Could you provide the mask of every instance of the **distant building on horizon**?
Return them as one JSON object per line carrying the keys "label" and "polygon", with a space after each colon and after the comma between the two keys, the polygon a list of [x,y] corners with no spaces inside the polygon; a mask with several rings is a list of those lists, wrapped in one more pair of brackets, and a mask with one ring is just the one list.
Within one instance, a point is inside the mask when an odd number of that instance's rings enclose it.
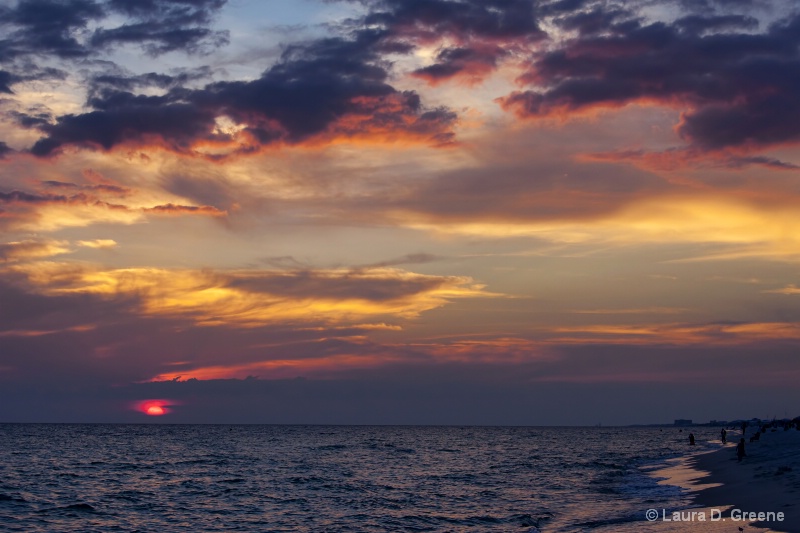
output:
{"label": "distant building on horizon", "polygon": [[674,422],[674,426],[691,426],[693,423],[691,419],[676,419]]}

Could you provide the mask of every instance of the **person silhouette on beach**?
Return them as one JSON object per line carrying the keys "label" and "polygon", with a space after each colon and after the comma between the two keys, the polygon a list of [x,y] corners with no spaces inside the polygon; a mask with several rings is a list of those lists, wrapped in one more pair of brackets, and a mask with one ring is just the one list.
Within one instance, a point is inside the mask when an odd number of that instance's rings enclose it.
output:
{"label": "person silhouette on beach", "polygon": [[721,433],[721,441],[724,445],[726,442],[726,437],[727,433],[725,428],[722,428]]}
{"label": "person silhouette on beach", "polygon": [[739,442],[737,446],[737,457],[739,462],[741,462],[742,458],[746,456],[745,447],[745,441],[744,437],[742,437]]}
{"label": "person silhouette on beach", "polygon": [[691,434],[690,432],[689,437],[689,444],[691,445],[695,445],[695,438],[692,432]]}

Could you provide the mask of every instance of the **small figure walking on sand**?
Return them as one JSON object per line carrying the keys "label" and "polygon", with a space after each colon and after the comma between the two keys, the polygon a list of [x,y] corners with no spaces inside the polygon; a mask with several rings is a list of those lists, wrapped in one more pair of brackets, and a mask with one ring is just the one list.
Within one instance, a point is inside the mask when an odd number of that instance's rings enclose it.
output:
{"label": "small figure walking on sand", "polygon": [[739,442],[737,446],[737,457],[739,462],[741,462],[742,458],[746,456],[745,447],[745,441],[744,437],[742,437]]}
{"label": "small figure walking on sand", "polygon": [[690,432],[689,437],[689,444],[691,445],[695,445],[695,438],[692,432],[691,434]]}
{"label": "small figure walking on sand", "polygon": [[725,444],[727,441],[727,433],[725,428],[722,428],[721,433],[721,440],[722,444]]}

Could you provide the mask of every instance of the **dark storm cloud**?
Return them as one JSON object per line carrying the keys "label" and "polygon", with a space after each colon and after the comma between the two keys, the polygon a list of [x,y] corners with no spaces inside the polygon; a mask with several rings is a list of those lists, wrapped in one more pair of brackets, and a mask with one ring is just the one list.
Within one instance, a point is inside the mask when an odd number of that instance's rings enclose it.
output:
{"label": "dark storm cloud", "polygon": [[[461,76],[476,82],[493,72],[504,58],[531,55],[531,67],[519,80],[530,87],[498,100],[503,107],[523,117],[564,116],[602,107],[620,107],[632,102],[649,102],[685,109],[677,131],[690,145],[705,150],[772,145],[800,140],[800,104],[795,96],[800,88],[800,17],[786,19],[758,33],[759,23],[752,15],[683,9],[673,22],[653,22],[642,15],[645,2],[623,4],[572,1],[541,4],[527,0],[384,0],[366,3],[368,14],[331,27],[344,35],[289,45],[278,62],[252,81],[222,81],[189,90],[192,74],[101,75],[91,78],[87,113],[65,115],[49,121],[31,114],[19,119],[22,125],[39,128],[45,135],[30,149],[34,156],[50,156],[68,145],[108,150],[122,144],[155,145],[177,152],[218,159],[234,154],[255,153],[267,145],[370,135],[373,139],[407,137],[439,146],[452,142],[456,113],[446,108],[426,109],[416,91],[397,91],[389,82],[392,66],[385,57],[392,53],[408,54],[420,45],[441,44],[432,64],[418,68],[411,74],[434,83]],[[95,30],[88,46],[138,41],[153,54],[180,48],[191,52],[214,38],[208,27],[223,0],[175,0],[168,2],[109,0],[102,4],[73,0],[77,7],[64,26],[74,33],[99,15],[94,11],[122,14],[131,21],[119,27]],[[32,28],[49,28],[48,16],[25,15],[35,0],[26,0],[13,9],[15,25],[26,23]],[[547,38],[540,26],[544,19],[574,36],[532,53],[531,45]],[[158,87],[168,91],[159,97],[135,94],[141,87]],[[219,117],[231,119],[238,127],[236,132],[217,127]],[[5,80],[0,75],[0,90],[9,90],[15,73],[9,72]]]}
{"label": "dark storm cloud", "polygon": [[169,74],[150,72],[138,75],[127,75],[123,73],[104,73],[93,76],[90,80],[90,93],[95,94],[105,89],[116,89],[122,91],[132,91],[136,89],[154,87],[162,89],[169,89],[185,85],[189,82],[204,78],[210,74],[210,69],[206,68]]}
{"label": "dark storm cloud", "polygon": [[582,11],[570,10],[556,18],[555,21],[562,29],[570,31],[576,31],[585,36],[606,32],[611,28],[619,32],[624,31],[626,26],[634,26],[637,24],[635,14],[628,10],[617,7],[613,8],[608,8],[596,7],[590,10]]}
{"label": "dark storm cloud", "polygon": [[20,63],[17,67],[17,72],[14,76],[14,83],[42,80],[64,80],[69,77],[69,73],[63,69],[51,67],[45,67],[39,66],[27,60]]}
{"label": "dark storm cloud", "polygon": [[6,44],[6,55],[12,57],[30,54],[48,53],[64,58],[84,57],[92,53],[78,39],[80,33],[84,31],[90,22],[102,18],[105,14],[101,4],[90,0],[72,0],[62,1],[40,0],[21,0],[14,8],[8,9],[0,24],[10,29],[10,37]]}
{"label": "dark storm cloud", "polygon": [[675,21],[675,25],[683,32],[694,34],[700,34],[707,31],[716,30],[729,30],[742,29],[753,30],[758,28],[759,24],[758,20],[750,16],[738,15],[710,16],[690,15],[692,16],[683,17]]}
{"label": "dark storm cloud", "polygon": [[8,154],[13,153],[14,150],[9,147],[5,142],[0,141],[0,159],[4,159]]}
{"label": "dark storm cloud", "polygon": [[93,98],[93,104],[100,110],[78,115],[71,114],[58,117],[56,124],[44,124],[39,128],[49,135],[37,141],[30,151],[36,156],[46,156],[66,144],[88,147],[97,146],[106,150],[129,140],[141,141],[147,135],[156,136],[173,150],[183,152],[203,132],[209,133],[214,124],[214,114],[187,103],[170,101],[168,97],[139,96],[126,92],[106,93],[105,98]]}
{"label": "dark storm cloud", "polygon": [[454,37],[458,39],[469,37],[504,40],[513,38],[536,39],[543,38],[544,34],[538,26],[534,3],[528,0],[383,0],[372,3],[373,11],[365,19],[366,24],[370,25],[374,24],[383,25],[392,35],[434,41],[444,36]]}
{"label": "dark storm cloud", "polygon": [[415,0],[409,1],[385,0],[370,4],[373,10],[364,18],[364,24],[380,26],[383,46],[393,43],[397,47],[403,44],[413,49],[415,45],[440,42],[444,38],[449,38],[458,45],[443,48],[437,54],[434,64],[418,69],[414,74],[433,83],[466,74],[478,79],[495,69],[500,59],[517,49],[546,38],[546,33],[540,29],[535,3],[528,0],[496,0],[486,1],[464,0]]}
{"label": "dark storm cloud", "polygon": [[598,107],[616,107],[638,101],[653,101],[687,108],[678,130],[683,139],[702,149],[720,149],[728,147],[772,145],[800,140],[800,102],[796,97],[800,88],[800,15],[775,23],[762,33],[751,33],[758,23],[749,16],[730,15],[686,16],[672,23],[643,21],[629,18],[618,24],[619,15],[606,13],[605,20],[598,13],[591,30],[576,25],[576,15],[560,22],[573,30],[576,26],[583,32],[559,47],[534,56],[530,71],[521,78],[537,88],[516,92],[501,100],[502,105],[523,117],[562,116]]}
{"label": "dark storm cloud", "polygon": [[[98,56],[108,53],[111,47],[124,44],[139,46],[152,56],[177,50],[189,53],[204,52],[227,43],[227,32],[212,30],[209,26],[227,0],[166,0],[162,1],[92,0],[21,0],[14,5],[0,8],[0,33],[5,36],[0,41],[0,93],[14,94],[13,85],[30,81],[66,79],[75,65],[92,65]],[[56,128],[58,137],[74,139],[74,144],[107,146],[116,144],[127,138],[127,131],[151,134],[143,122],[160,119],[150,108],[139,106],[133,112],[142,113],[140,121],[119,108],[116,115],[105,116],[61,117],[56,124],[41,112],[11,113],[23,127]],[[179,86],[204,76],[202,67],[198,72],[184,72],[171,75],[156,73],[127,76],[107,72],[89,80],[90,98],[100,87],[127,90],[143,87],[169,88]],[[44,140],[32,149],[35,154],[47,153],[61,145],[56,138]],[[167,120],[191,120],[180,106],[167,109]],[[181,133],[172,128],[167,135],[176,146],[180,147]],[[44,65],[43,61],[62,61],[61,68]],[[112,138],[103,142],[106,133]],[[116,64],[103,62],[115,69]]]}
{"label": "dark storm cloud", "polygon": [[397,91],[387,83],[388,72],[378,56],[370,47],[376,40],[370,36],[363,35],[354,40],[331,38],[287,48],[281,61],[255,80],[246,82],[218,82],[196,90],[176,88],[161,96],[145,96],[108,88],[100,88],[91,95],[88,104],[96,110],[85,114],[60,116],[54,124],[43,124],[38,127],[48,135],[36,142],[30,151],[36,156],[48,156],[64,145],[93,146],[108,150],[124,142],[147,143],[148,135],[175,152],[189,152],[195,142],[231,142],[231,137],[215,133],[216,117],[226,116],[243,126],[256,147],[244,147],[242,151],[256,150],[258,146],[280,141],[296,143],[326,132],[336,136],[353,136],[374,132],[406,134],[440,144],[448,142],[452,136],[450,127],[457,117],[447,109],[425,109],[415,91]]}
{"label": "dark storm cloud", "polygon": [[[770,4],[769,0],[674,0],[670,3],[676,4],[686,11],[691,11],[701,13],[706,13],[713,12],[719,9],[732,9],[736,8],[745,9],[750,9],[767,6]],[[649,0],[644,2],[645,5],[659,4],[660,0]]]}
{"label": "dark storm cloud", "polygon": [[[227,0],[181,0],[147,1],[109,0],[105,2],[90,0],[21,0],[15,6],[4,8],[0,15],[0,25],[9,36],[0,43],[0,62],[31,55],[54,55],[63,59],[85,58],[105,51],[111,45],[129,43],[140,45],[149,53],[154,55],[176,50],[195,52],[227,43],[227,32],[211,30],[208,26],[213,22],[213,18]],[[113,15],[123,15],[126,19],[122,25],[108,28],[105,24]],[[100,27],[92,31],[88,28],[94,22]]]}
{"label": "dark storm cloud", "polygon": [[226,4],[228,0],[108,0],[107,4],[112,9],[126,14],[133,17],[144,18],[159,18],[172,20],[175,24],[208,24],[212,19],[214,12],[218,11]]}
{"label": "dark storm cloud", "polygon": [[[425,0],[410,2],[382,1],[344,37],[334,37],[288,46],[280,61],[256,80],[218,82],[196,90],[180,89],[188,79],[153,73],[136,76],[107,75],[94,77],[87,104],[95,110],[79,115],[64,115],[45,125],[27,117],[26,125],[39,127],[46,135],[31,148],[33,155],[48,156],[66,145],[109,149],[126,142],[146,144],[152,141],[176,152],[189,153],[196,143],[235,143],[234,153],[248,153],[275,142],[297,143],[319,135],[351,137],[369,134],[376,136],[410,136],[436,145],[451,143],[456,115],[446,108],[426,109],[414,91],[398,91],[387,82],[391,65],[382,59],[385,53],[407,53],[424,40],[446,36],[467,44],[440,50],[436,64],[420,69],[416,74],[435,82],[462,74],[480,77],[496,67],[498,59],[509,52],[504,43],[513,47],[545,37],[538,27],[532,2],[517,0],[494,0],[490,2]],[[181,42],[182,34],[176,34],[177,44],[161,32],[162,26],[181,28],[209,23],[214,12],[222,7],[222,1],[131,2],[110,0],[103,8],[140,21],[111,29],[98,29],[91,38],[92,46],[131,40],[153,47],[152,52],[164,52],[176,47],[191,50],[192,42]],[[229,134],[215,133],[216,117],[226,116],[245,128],[236,140]],[[170,89],[166,96],[136,96],[132,91],[145,85]]]}
{"label": "dark storm cloud", "polygon": [[434,81],[446,79],[462,74],[480,76],[496,68],[498,59],[507,53],[504,49],[496,46],[479,48],[473,47],[445,48],[439,51],[436,57],[436,63],[416,70],[413,74],[419,77]]}
{"label": "dark storm cloud", "polygon": [[228,31],[214,31],[207,27],[213,21],[213,15],[223,7],[227,0],[166,0],[162,1],[148,0],[109,0],[108,9],[123,13],[133,21],[112,29],[100,28],[91,37],[90,44],[97,48],[113,44],[133,43],[142,45],[149,54],[156,55],[176,50],[196,52],[218,47],[228,43]]}
{"label": "dark storm cloud", "polygon": [[[353,39],[329,38],[287,48],[280,62],[253,82],[221,82],[207,86],[205,90],[194,93],[191,97],[199,105],[211,108],[249,126],[249,132],[266,142],[280,136],[291,142],[298,142],[321,133],[334,124],[338,134],[346,136],[378,130],[388,130],[438,138],[443,141],[449,137],[449,128],[456,116],[446,109],[425,109],[415,91],[399,91],[387,83],[388,68],[374,48],[378,41],[375,35],[365,31]],[[350,118],[350,122],[336,124],[342,118]],[[280,126],[277,130],[273,125],[274,121]]]}
{"label": "dark storm cloud", "polygon": [[760,58],[748,61],[722,73],[727,83],[735,84],[737,94],[733,98],[707,105],[685,114],[679,130],[682,136],[705,147],[713,149],[744,145],[769,145],[798,141],[800,137],[800,104],[796,96],[800,91],[800,60],[794,58],[790,60]]}
{"label": "dark storm cloud", "polygon": [[[289,47],[283,55],[282,61],[267,71],[257,80],[250,82],[222,82],[210,85],[204,91],[195,93],[192,98],[202,106],[215,108],[230,115],[237,120],[246,120],[249,114],[264,118],[262,125],[256,121],[250,126],[253,132],[266,139],[279,135],[266,121],[277,120],[290,139],[297,141],[324,130],[329,124],[346,114],[363,112],[353,100],[357,98],[378,99],[403,95],[386,83],[388,72],[382,65],[376,63],[378,57],[369,49],[375,40],[367,36],[351,41],[338,38],[323,39],[306,45]],[[418,107],[418,101],[410,94],[406,105]]]}
{"label": "dark storm cloud", "polygon": [[7,116],[14,119],[19,125],[25,128],[34,128],[48,125],[53,119],[52,115],[48,111],[37,108],[24,113],[16,111],[11,111],[7,113]]}
{"label": "dark storm cloud", "polygon": [[9,72],[0,69],[0,93],[14,94],[10,87],[14,83],[17,81],[15,76]]}
{"label": "dark storm cloud", "polygon": [[143,23],[127,25],[109,30],[98,30],[91,39],[91,44],[98,48],[117,43],[144,43],[145,50],[152,55],[156,55],[180,49],[190,52],[198,52],[205,46],[211,48],[218,47],[228,43],[228,35],[224,32],[215,32],[206,28],[189,28],[179,29],[171,28],[160,22]]}

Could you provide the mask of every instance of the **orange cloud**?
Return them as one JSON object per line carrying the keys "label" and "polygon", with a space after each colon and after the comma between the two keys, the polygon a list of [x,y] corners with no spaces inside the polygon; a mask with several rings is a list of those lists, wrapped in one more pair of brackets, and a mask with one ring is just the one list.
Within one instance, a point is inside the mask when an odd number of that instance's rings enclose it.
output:
{"label": "orange cloud", "polygon": [[286,359],[263,361],[237,365],[217,365],[197,368],[184,371],[163,373],[155,376],[150,381],[157,381],[227,379],[242,379],[252,376],[268,376],[272,379],[287,378],[293,378],[298,376],[323,375],[355,369],[370,368],[403,361],[399,356],[389,357],[385,354],[379,355],[347,354],[337,354],[326,356],[302,359]]}
{"label": "orange cloud", "polygon": [[564,326],[555,328],[548,335],[548,341],[561,344],[585,344],[590,343],[636,345],[670,344],[687,345],[736,345],[767,340],[800,340],[800,323],[788,322],[754,322],[750,323],[719,323],[692,325],[679,323],[634,325],[623,324],[611,325]]}
{"label": "orange cloud", "polygon": [[[458,363],[504,365],[550,360],[554,358],[548,347],[539,342],[526,339],[507,337],[468,339],[376,345],[359,336],[347,336],[345,342],[336,348],[336,353],[325,353],[321,355],[295,359],[283,358],[239,364],[202,366],[162,373],[153,377],[152,381],[224,379],[236,378],[241,379],[253,376],[274,378],[293,378],[299,376],[331,377],[355,370],[361,370],[396,364],[401,365],[412,362],[434,365]],[[319,340],[319,349],[310,351],[320,353],[328,351],[324,343],[332,338]]]}
{"label": "orange cloud", "polygon": [[517,118],[525,120],[553,120],[564,122],[578,118],[591,118],[600,116],[604,113],[619,110],[630,106],[651,107],[666,107],[678,109],[682,108],[685,103],[678,99],[660,99],[648,97],[643,97],[621,101],[601,101],[577,106],[568,99],[544,100],[539,94],[532,91],[515,91],[506,96],[497,98],[493,101],[500,106],[503,111],[513,113]]}

